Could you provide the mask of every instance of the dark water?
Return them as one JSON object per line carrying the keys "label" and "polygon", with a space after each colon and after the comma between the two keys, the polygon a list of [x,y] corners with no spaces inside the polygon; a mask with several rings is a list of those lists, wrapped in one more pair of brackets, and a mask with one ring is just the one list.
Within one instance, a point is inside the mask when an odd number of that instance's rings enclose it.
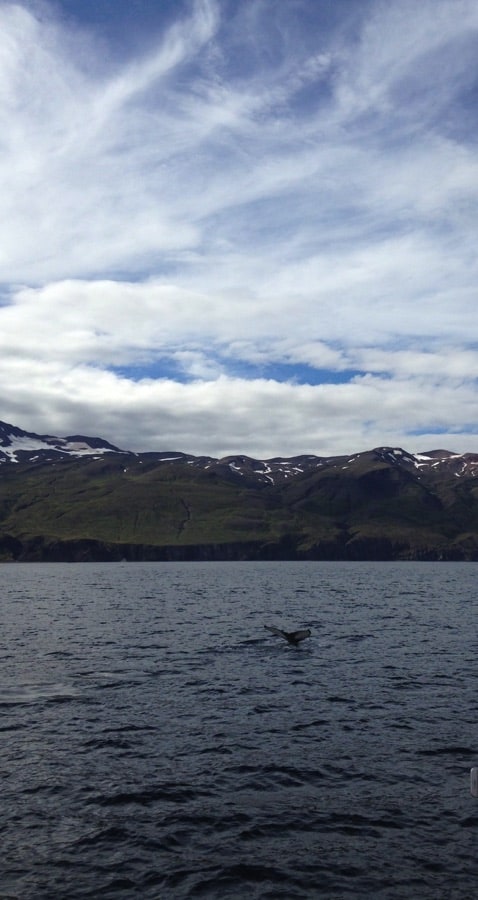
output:
{"label": "dark water", "polygon": [[[1,647],[0,726],[2,783],[0,897],[26,900],[72,898],[420,898],[461,900],[478,896],[478,800],[469,795],[469,771],[478,761],[478,617],[476,564],[211,563],[207,564],[7,565],[0,566]],[[263,623],[312,628],[312,637],[297,649],[264,631]]]}

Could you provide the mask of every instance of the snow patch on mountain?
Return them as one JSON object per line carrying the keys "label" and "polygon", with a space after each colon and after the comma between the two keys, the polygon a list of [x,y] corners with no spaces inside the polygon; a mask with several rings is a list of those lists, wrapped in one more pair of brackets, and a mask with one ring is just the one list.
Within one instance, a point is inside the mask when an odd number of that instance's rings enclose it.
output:
{"label": "snow patch on mountain", "polygon": [[222,477],[237,479],[249,485],[276,485],[295,478],[309,476],[318,470],[359,470],[365,460],[377,460],[397,467],[417,470],[417,478],[433,473],[433,477],[439,477],[442,473],[459,477],[478,477],[478,454],[467,453],[459,454],[446,450],[433,450],[412,454],[402,448],[382,446],[373,450],[333,457],[322,457],[306,454],[285,458],[281,456],[263,460],[255,459],[245,455],[232,455],[218,459],[171,451],[136,453],[119,449],[104,439],[75,434],[64,438],[47,435],[37,435],[0,421],[0,464],[17,463],[42,464],[76,458],[88,457],[92,459],[100,459],[107,454],[120,454],[136,460],[138,464],[147,463],[171,465],[187,465],[203,471],[215,472]]}
{"label": "snow patch on mountain", "polygon": [[0,421],[0,462],[18,463],[27,460],[31,462],[46,460],[52,457],[52,453],[57,459],[59,455],[65,457],[98,457],[106,453],[123,452],[109,443],[98,438],[90,438],[78,435],[67,438],[60,438],[48,435],[37,435],[33,433],[25,432],[16,427]]}

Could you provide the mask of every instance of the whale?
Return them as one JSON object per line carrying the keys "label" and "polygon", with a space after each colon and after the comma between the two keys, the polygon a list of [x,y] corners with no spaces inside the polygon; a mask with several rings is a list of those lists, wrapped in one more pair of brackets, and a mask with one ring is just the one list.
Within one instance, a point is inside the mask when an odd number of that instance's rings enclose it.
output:
{"label": "whale", "polygon": [[265,625],[264,628],[277,636],[281,637],[291,644],[297,646],[302,641],[311,635],[310,629],[304,629],[288,632],[281,629],[274,625]]}

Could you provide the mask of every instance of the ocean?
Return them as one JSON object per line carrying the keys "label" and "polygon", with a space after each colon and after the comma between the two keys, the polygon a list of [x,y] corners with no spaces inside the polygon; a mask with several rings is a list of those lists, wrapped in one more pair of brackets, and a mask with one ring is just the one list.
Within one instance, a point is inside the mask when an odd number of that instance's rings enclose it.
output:
{"label": "ocean", "polygon": [[[23,900],[236,898],[332,898],[468,900],[478,895],[478,799],[470,795],[470,768],[478,764],[478,563],[424,563],[246,562],[232,563],[6,564],[0,565],[1,655],[0,703],[1,833],[0,898]],[[312,635],[297,648],[264,630],[265,623],[288,629],[311,628]]]}

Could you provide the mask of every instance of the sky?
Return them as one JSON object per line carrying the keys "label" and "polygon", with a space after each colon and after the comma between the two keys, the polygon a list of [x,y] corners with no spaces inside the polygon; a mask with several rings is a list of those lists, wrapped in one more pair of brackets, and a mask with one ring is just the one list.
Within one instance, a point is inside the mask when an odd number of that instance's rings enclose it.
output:
{"label": "sky", "polygon": [[471,0],[187,0],[0,0],[0,420],[40,434],[101,436],[123,449],[185,452],[215,456],[242,453],[261,458],[311,453],[321,456],[351,453],[386,445],[417,452],[434,449],[478,452],[477,378],[478,374],[478,4]]}

